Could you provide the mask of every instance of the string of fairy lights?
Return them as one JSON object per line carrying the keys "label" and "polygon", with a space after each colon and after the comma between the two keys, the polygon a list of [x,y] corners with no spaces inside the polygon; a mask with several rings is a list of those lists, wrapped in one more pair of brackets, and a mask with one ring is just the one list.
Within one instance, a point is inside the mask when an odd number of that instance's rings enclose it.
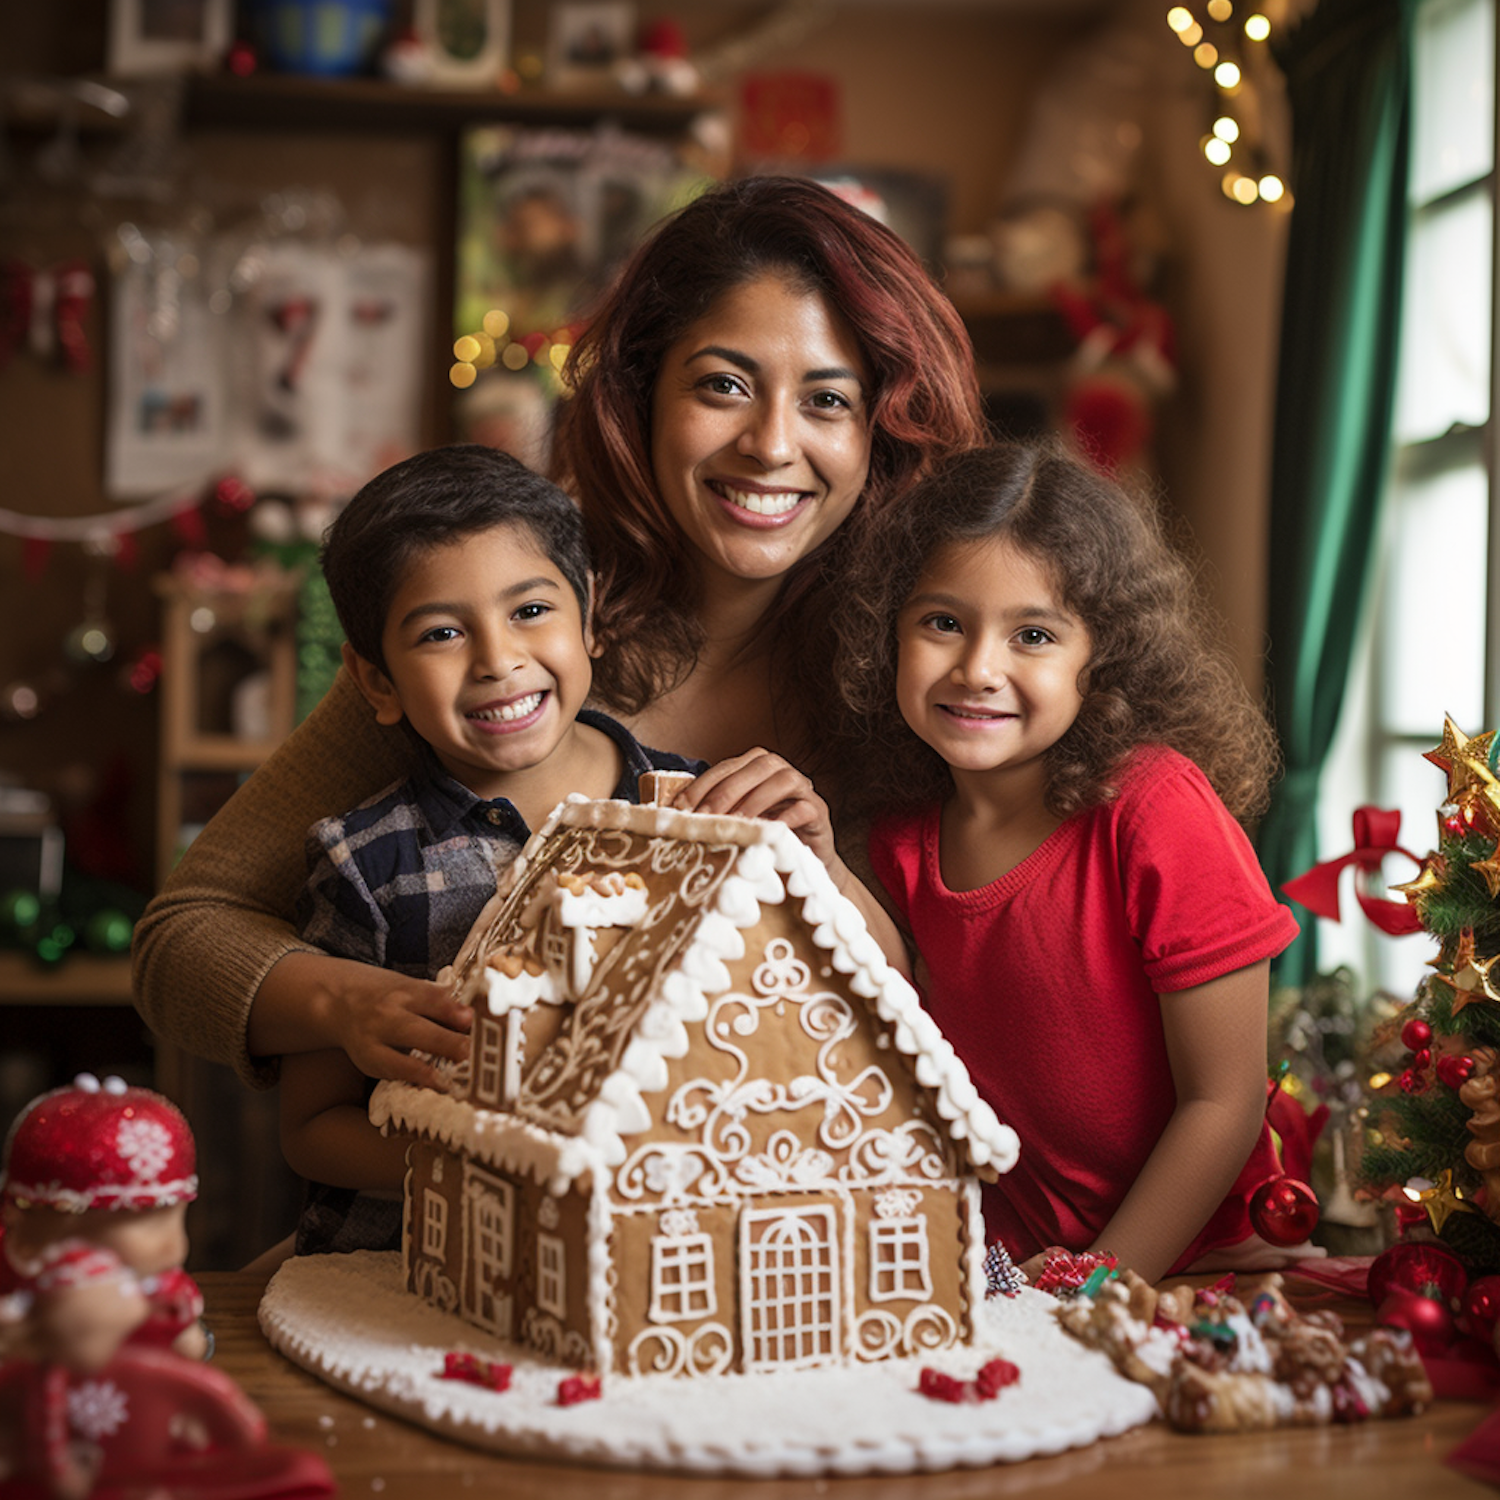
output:
{"label": "string of fairy lights", "polygon": [[1272,168],[1260,128],[1261,111],[1256,80],[1265,63],[1273,24],[1268,16],[1243,4],[1237,8],[1233,0],[1206,0],[1200,16],[1191,5],[1173,5],[1166,15],[1167,25],[1212,82],[1213,120],[1199,142],[1206,161],[1221,172],[1221,188],[1229,199],[1246,206],[1259,203],[1289,206],[1290,196],[1283,178]]}

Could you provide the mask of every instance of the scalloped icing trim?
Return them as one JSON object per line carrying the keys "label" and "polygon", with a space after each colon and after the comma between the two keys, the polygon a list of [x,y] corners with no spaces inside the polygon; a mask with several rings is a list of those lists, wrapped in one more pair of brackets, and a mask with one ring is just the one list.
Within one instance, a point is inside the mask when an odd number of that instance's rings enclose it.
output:
{"label": "scalloped icing trim", "polygon": [[[550,1166],[532,1174],[564,1185],[600,1164],[615,1167],[628,1157],[623,1137],[649,1128],[652,1118],[642,1095],[665,1085],[665,1058],[681,1056],[688,1046],[686,1023],[706,1017],[709,997],[729,986],[728,962],[744,956],[740,931],[757,923],[761,906],[797,898],[814,939],[857,996],[873,1003],[899,1051],[912,1058],[917,1081],[931,1091],[939,1114],[974,1168],[988,1178],[1011,1169],[1020,1150],[1017,1136],[980,1097],[967,1071],[908,981],[891,968],[856,907],[838,891],[820,860],[782,823],[573,796],[557,806],[504,874],[497,894],[475,925],[477,931],[523,877],[557,828],[615,829],[644,837],[663,837],[739,847],[742,852],[701,921],[680,967],[665,979],[660,994],[638,1022],[622,1059],[585,1110],[580,1137],[562,1136],[504,1115],[505,1125],[467,1126],[448,1119],[448,1110],[469,1108],[434,1092],[429,1109],[421,1108],[423,1089],[402,1100],[400,1128],[427,1130],[447,1141],[483,1151],[533,1152],[532,1142],[549,1142]],[[571,1140],[584,1149],[573,1153],[562,1148]]]}

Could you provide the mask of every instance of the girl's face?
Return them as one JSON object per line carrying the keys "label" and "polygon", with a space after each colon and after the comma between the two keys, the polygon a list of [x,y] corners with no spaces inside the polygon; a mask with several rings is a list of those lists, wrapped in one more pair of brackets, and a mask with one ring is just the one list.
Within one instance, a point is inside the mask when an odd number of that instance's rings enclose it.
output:
{"label": "girl's face", "polygon": [[766,275],[729,290],[666,351],[653,391],[652,456],[654,476],[662,499],[700,559],[705,582],[775,581],[825,540],[849,517],[864,487],[870,459],[868,374],[853,334],[820,295],[796,289],[780,276]]}
{"label": "girl's face", "polygon": [[897,701],[905,721],[952,769],[956,777],[1024,774],[1038,777],[1038,793],[1044,784],[1041,756],[1073,725],[1082,703],[1081,679],[1090,658],[1091,642],[1086,626],[1063,605],[1048,569],[1004,538],[950,543],[933,554],[898,617]]}

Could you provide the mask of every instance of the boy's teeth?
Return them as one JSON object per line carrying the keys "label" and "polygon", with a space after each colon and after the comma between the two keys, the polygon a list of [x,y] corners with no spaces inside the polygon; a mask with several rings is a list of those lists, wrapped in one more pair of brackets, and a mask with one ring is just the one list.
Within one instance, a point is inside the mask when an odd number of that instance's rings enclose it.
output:
{"label": "boy's teeth", "polygon": [[475,711],[471,716],[476,719],[491,722],[506,722],[522,718],[535,711],[542,701],[542,693],[536,692],[497,709]]}
{"label": "boy's teeth", "polygon": [[764,515],[775,516],[787,513],[800,502],[800,494],[796,492],[773,494],[741,491],[727,486],[722,486],[723,494],[734,504],[753,513]]}

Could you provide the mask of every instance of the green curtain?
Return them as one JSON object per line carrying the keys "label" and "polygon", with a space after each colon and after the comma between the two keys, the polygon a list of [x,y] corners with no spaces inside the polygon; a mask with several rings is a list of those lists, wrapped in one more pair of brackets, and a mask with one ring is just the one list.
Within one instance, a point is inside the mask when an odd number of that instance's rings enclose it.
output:
{"label": "green curtain", "polygon": [[[1418,0],[1324,0],[1277,48],[1287,83],[1294,140],[1290,181],[1295,201],[1288,241],[1275,419],[1269,547],[1269,685],[1286,767],[1258,836],[1258,852],[1274,889],[1317,860],[1315,816],[1319,776],[1336,728],[1368,580],[1388,466],[1406,236],[1412,30]],[[1317,970],[1313,918],[1304,912],[1304,934],[1278,963],[1278,979],[1300,985]]]}

